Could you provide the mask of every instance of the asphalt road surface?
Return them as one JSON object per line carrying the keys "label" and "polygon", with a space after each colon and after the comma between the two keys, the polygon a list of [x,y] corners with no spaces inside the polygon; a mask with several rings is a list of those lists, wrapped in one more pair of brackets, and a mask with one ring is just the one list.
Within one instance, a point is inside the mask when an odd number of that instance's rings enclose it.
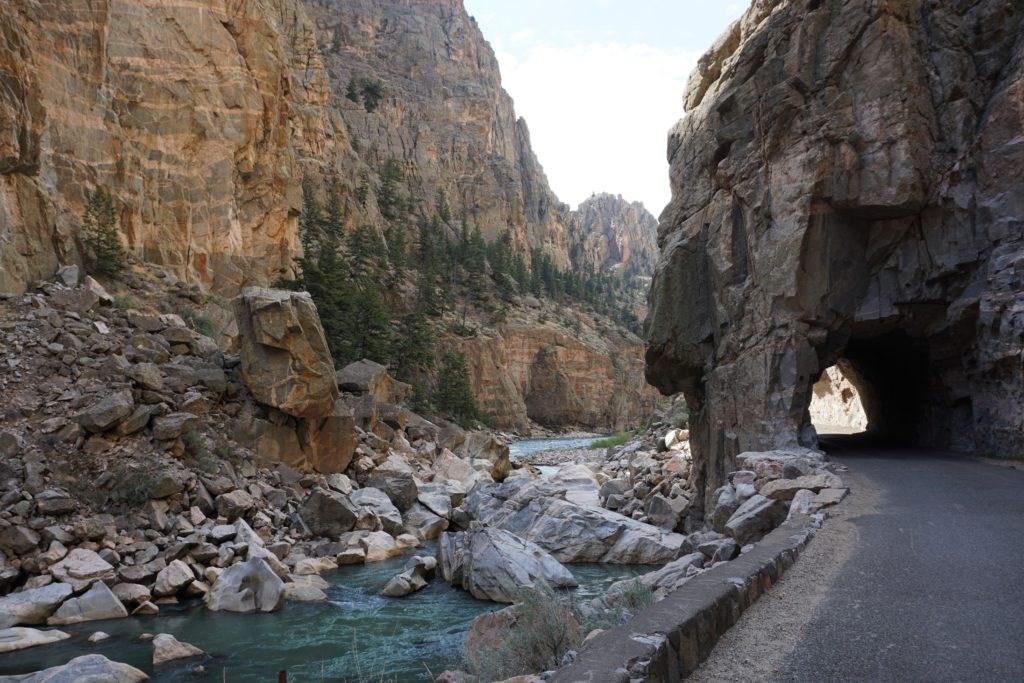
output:
{"label": "asphalt road surface", "polygon": [[878,447],[853,437],[841,437],[822,442],[832,460],[850,468],[843,476],[852,484],[852,492],[786,576],[741,618],[694,677],[698,681],[830,682],[834,681],[909,682],[1024,682],[1024,472],[941,452]]}

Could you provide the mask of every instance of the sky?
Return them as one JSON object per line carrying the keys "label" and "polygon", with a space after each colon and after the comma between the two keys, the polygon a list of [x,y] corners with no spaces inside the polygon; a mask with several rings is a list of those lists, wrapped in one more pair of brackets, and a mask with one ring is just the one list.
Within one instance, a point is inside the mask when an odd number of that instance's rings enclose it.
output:
{"label": "sky", "polygon": [[594,192],[610,192],[642,203],[657,217],[670,198],[666,153],[668,129],[683,116],[682,97],[687,78],[699,58],[732,21],[740,17],[750,0],[464,0],[467,11],[474,16],[497,55],[505,88],[513,98],[518,115],[526,118],[534,149],[558,198],[575,207]]}

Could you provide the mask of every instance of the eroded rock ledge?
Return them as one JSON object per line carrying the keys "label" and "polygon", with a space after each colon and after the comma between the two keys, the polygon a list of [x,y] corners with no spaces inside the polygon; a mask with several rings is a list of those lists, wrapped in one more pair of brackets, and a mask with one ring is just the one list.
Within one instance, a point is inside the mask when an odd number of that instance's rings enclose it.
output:
{"label": "eroded rock ledge", "polygon": [[845,359],[864,402],[870,430],[940,447],[985,452],[1024,448],[1024,390],[1020,342],[1024,329],[1024,211],[1019,190],[1024,102],[1024,8],[997,0],[949,3],[855,0],[851,2],[758,0],[701,61],[685,95],[689,113],[671,132],[669,144],[673,198],[659,226],[660,260],[651,290],[646,375],[662,392],[684,391],[692,411],[691,436],[704,492],[718,488],[738,452],[814,444],[808,411],[813,384],[825,368]]}

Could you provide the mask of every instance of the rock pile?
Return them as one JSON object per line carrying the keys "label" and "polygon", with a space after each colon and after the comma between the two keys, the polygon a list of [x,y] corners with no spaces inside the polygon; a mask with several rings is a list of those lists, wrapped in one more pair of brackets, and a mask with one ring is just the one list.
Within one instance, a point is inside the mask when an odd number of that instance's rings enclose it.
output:
{"label": "rock pile", "polygon": [[[243,357],[230,355],[175,314],[154,312],[137,301],[131,307],[109,306],[112,298],[89,287],[46,282],[34,292],[0,305],[0,388],[9,399],[0,424],[0,629],[22,624],[65,624],[160,611],[160,605],[203,595],[209,609],[270,611],[287,599],[314,600],[325,598],[315,574],[342,564],[379,561],[440,534],[473,485],[508,473],[508,448],[486,433],[467,433],[446,421],[425,419],[400,405],[404,386],[375,369],[366,385],[340,379],[366,372],[368,362],[336,374],[325,346],[307,337],[321,335],[315,311],[304,296],[267,290],[248,291],[240,300]],[[288,432],[301,457],[283,458],[274,435]]]}

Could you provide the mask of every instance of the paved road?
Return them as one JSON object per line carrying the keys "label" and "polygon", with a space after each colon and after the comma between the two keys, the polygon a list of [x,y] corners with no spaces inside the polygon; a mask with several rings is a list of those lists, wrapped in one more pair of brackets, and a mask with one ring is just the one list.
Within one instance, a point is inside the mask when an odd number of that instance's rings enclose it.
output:
{"label": "paved road", "polygon": [[831,458],[859,473],[880,490],[875,513],[851,519],[860,534],[849,560],[840,566],[818,609],[798,637],[793,649],[772,675],[770,680],[812,682],[837,681],[966,681],[995,682],[1024,681],[1024,472],[939,453],[864,447],[864,443],[845,437],[825,444]]}

